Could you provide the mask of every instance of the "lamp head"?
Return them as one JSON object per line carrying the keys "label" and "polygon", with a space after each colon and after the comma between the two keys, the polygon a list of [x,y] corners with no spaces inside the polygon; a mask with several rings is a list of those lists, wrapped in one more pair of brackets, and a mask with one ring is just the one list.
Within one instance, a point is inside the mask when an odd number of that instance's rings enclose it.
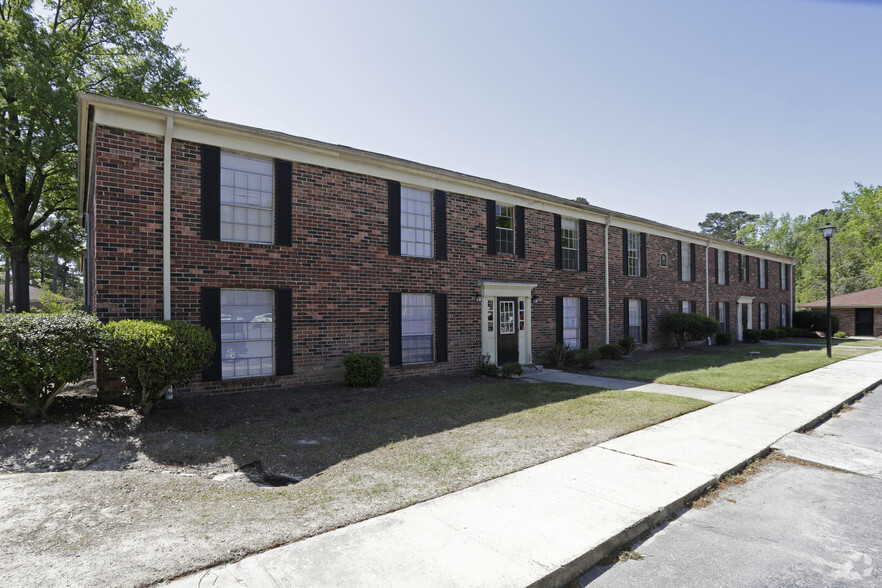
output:
{"label": "lamp head", "polygon": [[819,228],[826,239],[830,239],[833,235],[835,231],[835,227],[829,223]]}

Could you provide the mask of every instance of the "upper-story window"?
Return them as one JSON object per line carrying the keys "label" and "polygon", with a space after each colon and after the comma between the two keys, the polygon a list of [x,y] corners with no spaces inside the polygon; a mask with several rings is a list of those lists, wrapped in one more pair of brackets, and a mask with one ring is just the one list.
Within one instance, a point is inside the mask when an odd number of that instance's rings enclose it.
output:
{"label": "upper-story window", "polygon": [[514,207],[506,205],[496,204],[496,228],[495,232],[496,248],[496,253],[515,253],[514,226]]}
{"label": "upper-story window", "polygon": [[780,287],[782,291],[786,291],[788,288],[788,277],[789,265],[783,264],[785,263],[780,263]]}
{"label": "upper-story window", "polygon": [[273,243],[273,196],[274,190],[273,161],[244,156],[223,151],[220,155],[220,240],[253,243]]}
{"label": "upper-story window", "polygon": [[578,224],[576,219],[561,218],[561,268],[568,270],[578,270]]}
{"label": "upper-story window", "polygon": [[716,253],[717,269],[717,285],[724,285],[728,284],[728,266],[727,261],[728,257],[725,251],[717,249]]}
{"label": "upper-story window", "polygon": [[693,264],[692,255],[693,249],[691,245],[686,243],[681,242],[680,251],[680,263],[681,281],[693,281]]}
{"label": "upper-story window", "polygon": [[749,282],[749,257],[743,254],[739,254],[739,282]]}
{"label": "upper-story window", "polygon": [[432,207],[432,194],[428,191],[401,185],[401,254],[405,256],[431,258],[433,254]]}
{"label": "upper-story window", "polygon": [[641,276],[641,269],[640,265],[641,261],[641,250],[640,252],[641,240],[640,233],[631,231],[627,231],[627,236],[628,252],[627,250],[628,268],[628,276]]}
{"label": "upper-story window", "polygon": [[764,258],[759,260],[759,288],[763,289],[767,288],[767,272],[768,262]]}

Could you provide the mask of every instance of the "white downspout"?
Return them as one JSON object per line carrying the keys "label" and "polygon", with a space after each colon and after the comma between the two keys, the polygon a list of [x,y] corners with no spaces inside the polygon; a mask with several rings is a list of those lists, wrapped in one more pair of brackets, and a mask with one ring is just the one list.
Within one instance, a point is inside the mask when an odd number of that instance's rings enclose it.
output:
{"label": "white downspout", "polygon": [[710,292],[709,285],[710,287],[709,270],[709,258],[710,252],[711,240],[709,238],[706,246],[705,257],[705,264],[706,286],[706,308],[705,315],[710,317]]}
{"label": "white downspout", "polygon": [[166,120],[166,131],[164,139],[163,184],[163,320],[171,320],[171,233],[170,229],[171,219],[171,167],[172,155],[171,150],[174,121],[173,117],[168,116]]}
{"label": "white downspout", "polygon": [[609,231],[611,220],[611,215],[608,215],[604,230],[605,273],[604,271],[605,285],[605,344],[609,344],[610,340],[610,302],[609,263]]}

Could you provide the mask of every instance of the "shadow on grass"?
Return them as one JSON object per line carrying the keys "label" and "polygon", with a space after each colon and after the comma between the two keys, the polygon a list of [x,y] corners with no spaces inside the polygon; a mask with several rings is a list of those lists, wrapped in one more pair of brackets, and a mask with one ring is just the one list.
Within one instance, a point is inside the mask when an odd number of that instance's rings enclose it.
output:
{"label": "shadow on grass", "polygon": [[202,469],[206,473],[240,468],[258,470],[291,472],[302,478],[313,476],[342,461],[402,440],[426,436],[514,413],[591,394],[599,389],[561,384],[542,384],[449,377],[434,379],[433,384],[391,381],[376,389],[362,390],[332,386],[190,398],[160,402],[149,417],[142,417],[132,410],[98,403],[94,398],[80,393],[61,397],[49,423],[12,425],[9,408],[0,408],[0,472],[31,472],[61,471],[73,469],[118,470],[130,468],[141,454],[164,466]]}

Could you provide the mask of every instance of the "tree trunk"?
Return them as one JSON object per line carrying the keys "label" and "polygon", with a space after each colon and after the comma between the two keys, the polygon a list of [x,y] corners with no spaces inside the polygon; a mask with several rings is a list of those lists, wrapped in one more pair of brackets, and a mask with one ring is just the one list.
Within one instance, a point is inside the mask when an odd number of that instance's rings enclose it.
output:
{"label": "tree trunk", "polygon": [[30,297],[29,293],[30,275],[30,261],[27,248],[16,247],[14,246],[9,249],[9,260],[12,267],[13,293],[13,300],[16,312],[30,312]]}
{"label": "tree trunk", "polygon": [[54,294],[58,294],[58,265],[59,267],[58,259],[58,255],[54,255],[52,264],[51,277],[51,290]]}
{"label": "tree trunk", "polygon": [[11,305],[11,277],[10,270],[9,257],[7,253],[4,266],[5,270],[4,295],[3,312],[8,312],[8,310]]}

